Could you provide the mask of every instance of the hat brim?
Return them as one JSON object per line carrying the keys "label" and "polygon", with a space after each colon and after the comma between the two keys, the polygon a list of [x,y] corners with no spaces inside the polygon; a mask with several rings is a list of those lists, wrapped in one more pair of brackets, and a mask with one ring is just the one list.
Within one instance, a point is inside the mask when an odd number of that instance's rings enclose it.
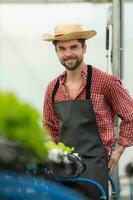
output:
{"label": "hat brim", "polygon": [[93,37],[97,34],[96,31],[92,30],[88,31],[84,31],[72,32],[64,35],[54,36],[53,36],[49,34],[44,34],[42,37],[43,40],[48,41],[64,41],[76,39],[84,39],[86,40]]}

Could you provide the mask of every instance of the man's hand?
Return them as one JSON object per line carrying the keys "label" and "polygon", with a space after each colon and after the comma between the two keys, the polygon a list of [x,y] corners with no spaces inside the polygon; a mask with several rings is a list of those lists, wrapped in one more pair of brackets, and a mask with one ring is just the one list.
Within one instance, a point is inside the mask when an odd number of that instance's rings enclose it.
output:
{"label": "man's hand", "polygon": [[110,156],[108,166],[110,174],[113,170],[119,159],[124,151],[125,147],[121,146],[122,145],[117,145],[117,148],[113,151],[112,152]]}
{"label": "man's hand", "polygon": [[[59,163],[52,161],[47,162],[49,163],[44,163],[44,166],[47,170],[47,174],[51,177],[52,177],[73,178],[77,177],[81,174],[86,170],[86,165],[83,159],[78,156],[74,154],[67,154],[69,155],[64,155],[63,154],[62,159]],[[67,162],[65,161],[66,159],[64,158],[67,158]]]}

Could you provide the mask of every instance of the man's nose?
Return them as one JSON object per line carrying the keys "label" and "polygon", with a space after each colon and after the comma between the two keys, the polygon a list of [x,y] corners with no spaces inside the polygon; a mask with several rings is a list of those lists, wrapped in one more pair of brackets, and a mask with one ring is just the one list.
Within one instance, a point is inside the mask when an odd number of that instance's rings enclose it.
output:
{"label": "man's nose", "polygon": [[72,55],[72,51],[69,49],[68,48],[65,52],[65,56],[68,57]]}

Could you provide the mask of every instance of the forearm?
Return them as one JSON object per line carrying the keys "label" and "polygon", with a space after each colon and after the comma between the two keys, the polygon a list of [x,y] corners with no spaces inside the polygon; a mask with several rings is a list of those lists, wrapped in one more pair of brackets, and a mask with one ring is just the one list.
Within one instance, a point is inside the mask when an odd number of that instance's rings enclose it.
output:
{"label": "forearm", "polygon": [[122,155],[125,149],[125,147],[120,145],[121,144],[117,144],[111,154],[109,159],[108,166],[110,173],[111,173],[118,161]]}

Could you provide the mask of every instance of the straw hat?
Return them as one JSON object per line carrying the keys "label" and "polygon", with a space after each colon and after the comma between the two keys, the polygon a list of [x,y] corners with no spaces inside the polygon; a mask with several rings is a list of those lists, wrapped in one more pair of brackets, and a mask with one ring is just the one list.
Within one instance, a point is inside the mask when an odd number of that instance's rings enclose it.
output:
{"label": "straw hat", "polygon": [[96,31],[92,30],[86,31],[88,30],[83,30],[83,29],[80,24],[63,24],[61,25],[57,25],[55,28],[55,34],[53,35],[48,34],[44,34],[42,37],[43,40],[48,41],[63,41],[77,39],[88,39],[96,35]]}

